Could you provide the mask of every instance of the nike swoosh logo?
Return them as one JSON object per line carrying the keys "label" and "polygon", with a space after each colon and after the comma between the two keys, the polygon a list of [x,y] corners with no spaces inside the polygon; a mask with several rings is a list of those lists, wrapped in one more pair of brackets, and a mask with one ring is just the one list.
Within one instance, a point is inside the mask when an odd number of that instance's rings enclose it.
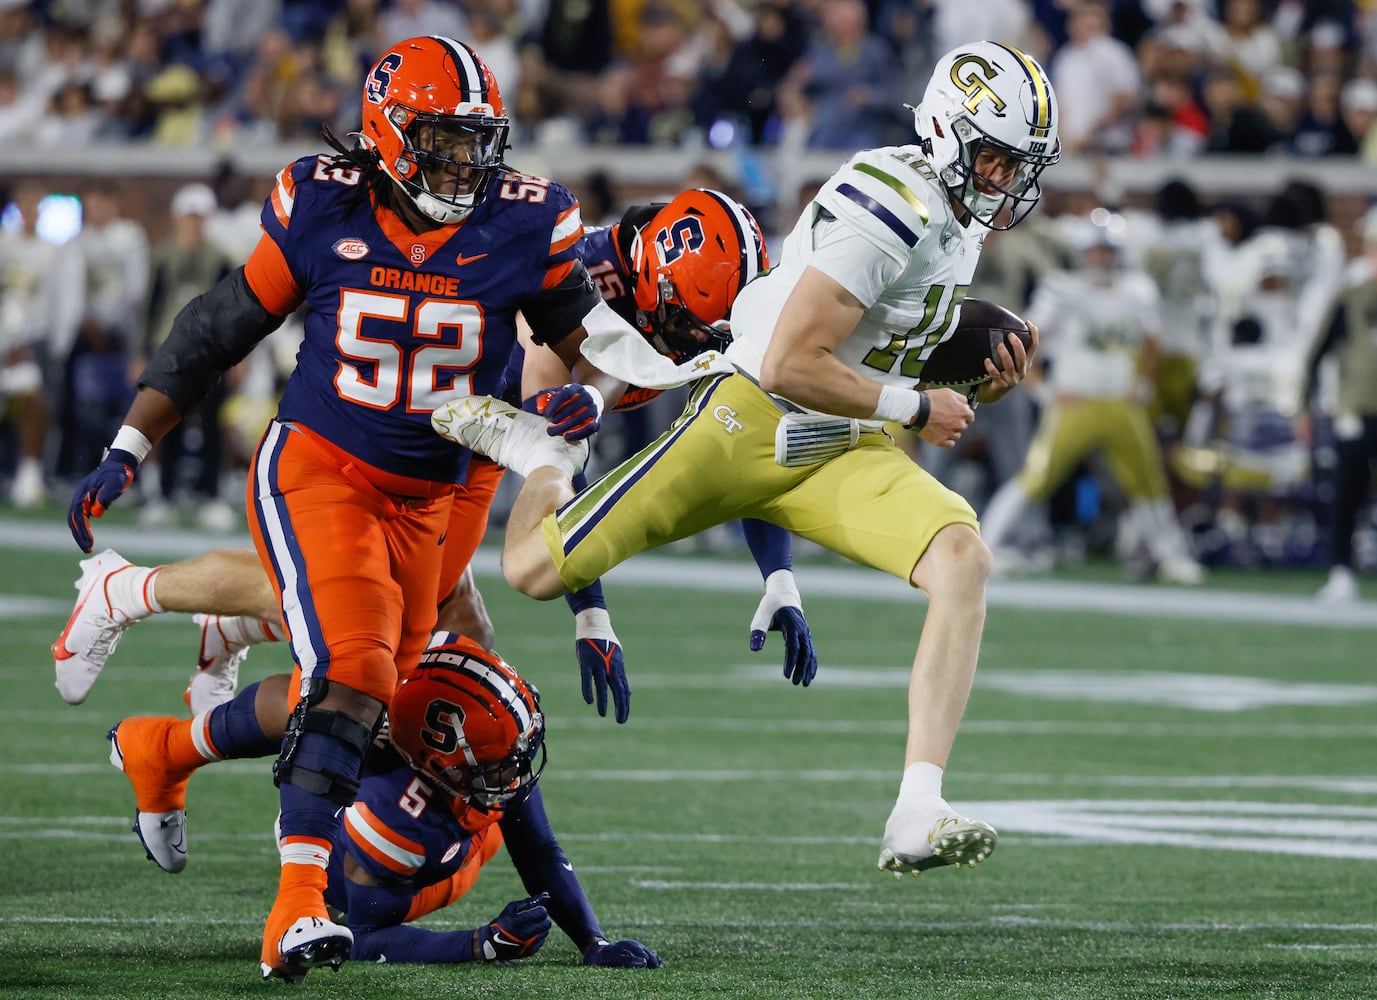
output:
{"label": "nike swoosh logo", "polygon": [[92,580],[91,584],[83,593],[79,593],[79,598],[61,634],[50,648],[55,660],[66,660],[76,655],[76,653],[67,649],[65,643],[70,632],[86,603],[95,591],[98,578]]}
{"label": "nike swoosh logo", "polygon": [[488,256],[488,253],[483,253],[467,257],[462,254],[457,255],[455,259],[457,265],[461,266],[475,262]]}
{"label": "nike swoosh logo", "polygon": [[442,546],[445,544],[447,537],[447,532],[444,532],[439,538],[437,542],[437,546]]}

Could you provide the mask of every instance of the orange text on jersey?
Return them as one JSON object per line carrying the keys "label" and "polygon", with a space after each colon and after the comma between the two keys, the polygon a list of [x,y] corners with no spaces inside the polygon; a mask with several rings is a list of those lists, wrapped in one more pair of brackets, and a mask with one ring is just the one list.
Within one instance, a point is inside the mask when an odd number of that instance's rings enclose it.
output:
{"label": "orange text on jersey", "polygon": [[457,297],[460,279],[439,274],[414,272],[384,267],[373,267],[370,272],[370,284],[375,287],[395,289],[407,291],[418,291],[434,295],[452,298]]}

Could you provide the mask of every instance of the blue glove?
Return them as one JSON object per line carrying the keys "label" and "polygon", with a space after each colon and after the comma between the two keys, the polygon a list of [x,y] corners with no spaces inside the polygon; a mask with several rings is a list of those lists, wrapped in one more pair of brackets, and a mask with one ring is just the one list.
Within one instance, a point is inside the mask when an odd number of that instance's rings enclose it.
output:
{"label": "blue glove", "polygon": [[626,676],[621,645],[612,629],[607,612],[601,608],[589,608],[576,614],[576,650],[581,675],[583,696],[586,703],[592,705],[596,697],[597,710],[600,716],[606,716],[608,695],[610,688],[617,724],[625,723],[629,717],[630,686]]}
{"label": "blue glove", "polygon": [[661,960],[657,954],[639,942],[629,939],[610,943],[600,937],[585,951],[583,962],[584,966],[595,966],[625,968],[658,968],[661,964]]}
{"label": "blue glove", "polygon": [[69,512],[69,527],[74,539],[83,552],[92,552],[93,538],[89,518],[102,516],[108,507],[125,492],[132,483],[140,461],[130,452],[120,449],[110,449],[96,468],[85,477],[76,490]]}
{"label": "blue glove", "polygon": [[[575,383],[570,383],[563,386],[541,390],[527,403],[533,403],[535,412],[544,416],[551,422],[547,432],[552,436],[560,436],[573,443],[590,436],[598,430],[604,405],[601,395],[596,388]],[[529,404],[522,407],[530,409]]]}
{"label": "blue glove", "polygon": [[510,902],[494,921],[474,932],[474,952],[476,958],[489,962],[509,962],[535,954],[541,947],[551,927],[551,922],[545,904],[550,898],[548,893],[541,893],[535,896]]}
{"label": "blue glove", "polygon": [[797,685],[809,686],[817,671],[817,658],[793,573],[785,568],[770,574],[765,583],[765,593],[751,622],[750,649],[755,653],[763,649],[767,631],[781,631],[786,642],[783,676]]}

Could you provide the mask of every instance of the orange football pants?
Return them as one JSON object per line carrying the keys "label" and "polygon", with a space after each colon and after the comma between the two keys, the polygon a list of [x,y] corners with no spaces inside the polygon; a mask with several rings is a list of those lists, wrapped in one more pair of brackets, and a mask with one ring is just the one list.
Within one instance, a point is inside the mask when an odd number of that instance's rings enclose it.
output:
{"label": "orange football pants", "polygon": [[465,484],[455,486],[449,522],[443,547],[442,564],[437,604],[442,603],[453,593],[461,576],[473,557],[487,527],[490,509],[505,470],[491,460],[474,455],[470,460]]}
{"label": "orange football pants", "polygon": [[309,680],[326,678],[388,703],[399,680],[414,669],[434,627],[445,531],[449,524],[454,485],[393,475],[363,462],[299,424],[270,423],[250,468],[247,492],[249,522],[256,549],[278,595],[303,693]]}

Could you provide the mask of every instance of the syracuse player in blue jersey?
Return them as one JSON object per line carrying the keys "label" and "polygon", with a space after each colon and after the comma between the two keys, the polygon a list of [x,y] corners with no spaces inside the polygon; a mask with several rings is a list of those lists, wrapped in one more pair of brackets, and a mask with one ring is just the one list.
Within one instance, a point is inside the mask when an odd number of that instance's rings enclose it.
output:
{"label": "syracuse player in blue jersey", "polygon": [[[500,657],[457,635],[437,634],[418,667],[399,687],[388,709],[390,746],[371,752],[358,798],[344,813],[343,847],[333,853],[326,901],[348,915],[358,959],[418,962],[495,961],[522,958],[539,950],[553,919],[578,947],[586,965],[655,968],[660,957],[636,940],[607,941],[573,869],[550,827],[537,781],[545,761],[544,722],[535,691]],[[496,919],[475,930],[436,932],[405,925],[411,920],[453,902],[471,888],[481,867],[504,843],[529,895],[508,905]]]}
{"label": "syracuse player in blue jersey", "polygon": [[[608,942],[579,881],[552,830],[537,782],[545,762],[544,723],[536,692],[501,657],[456,634],[439,632],[389,704],[387,733],[370,747],[354,802],[346,809],[332,844],[325,900],[353,934],[352,957],[368,961],[439,963],[514,960],[539,950],[553,921],[572,939],[587,965],[657,968],[657,954],[635,940]],[[184,750],[213,759],[264,756],[274,751],[287,718],[285,693],[291,676],[278,673],[246,688],[233,699],[190,721],[134,716],[111,732],[117,750],[121,735],[161,723],[182,725],[181,739],[168,741],[172,757]],[[418,918],[452,904],[472,888],[482,868],[504,844],[529,896],[509,904],[496,918],[474,929],[442,932],[410,926]],[[146,745],[136,742],[123,765],[127,772],[164,770],[169,762],[146,754]],[[154,841],[149,857],[166,870],[180,871],[186,856],[162,852]]]}
{"label": "syracuse player in blue jersey", "polygon": [[556,429],[586,428],[601,396],[619,396],[622,385],[594,371],[578,354],[583,319],[601,299],[574,251],[582,230],[576,199],[559,183],[510,171],[503,161],[509,125],[495,79],[472,48],[451,39],[427,35],[391,47],[367,75],[362,104],[361,149],[299,160],[281,172],[261,218],[266,233],[246,265],[187,306],[142,376],[138,393],[105,459],[78,487],[68,518],[82,550],[93,548],[89,522],[126,490],[142,458],[222,374],[301,305],[306,309],[305,337],[276,418],[267,430],[250,470],[248,504],[255,545],[277,591],[300,677],[293,714],[274,773],[280,791],[281,873],[277,897],[264,928],[262,974],[297,981],[319,964],[339,965],[349,956],[352,934],[329,919],[323,897],[340,810],[354,802],[363,755],[387,701],[416,664],[431,629],[452,491],[464,474],[469,452],[437,439],[429,428],[430,411],[452,394],[498,393],[515,341],[518,310],[578,379],[554,392],[548,414]]}

